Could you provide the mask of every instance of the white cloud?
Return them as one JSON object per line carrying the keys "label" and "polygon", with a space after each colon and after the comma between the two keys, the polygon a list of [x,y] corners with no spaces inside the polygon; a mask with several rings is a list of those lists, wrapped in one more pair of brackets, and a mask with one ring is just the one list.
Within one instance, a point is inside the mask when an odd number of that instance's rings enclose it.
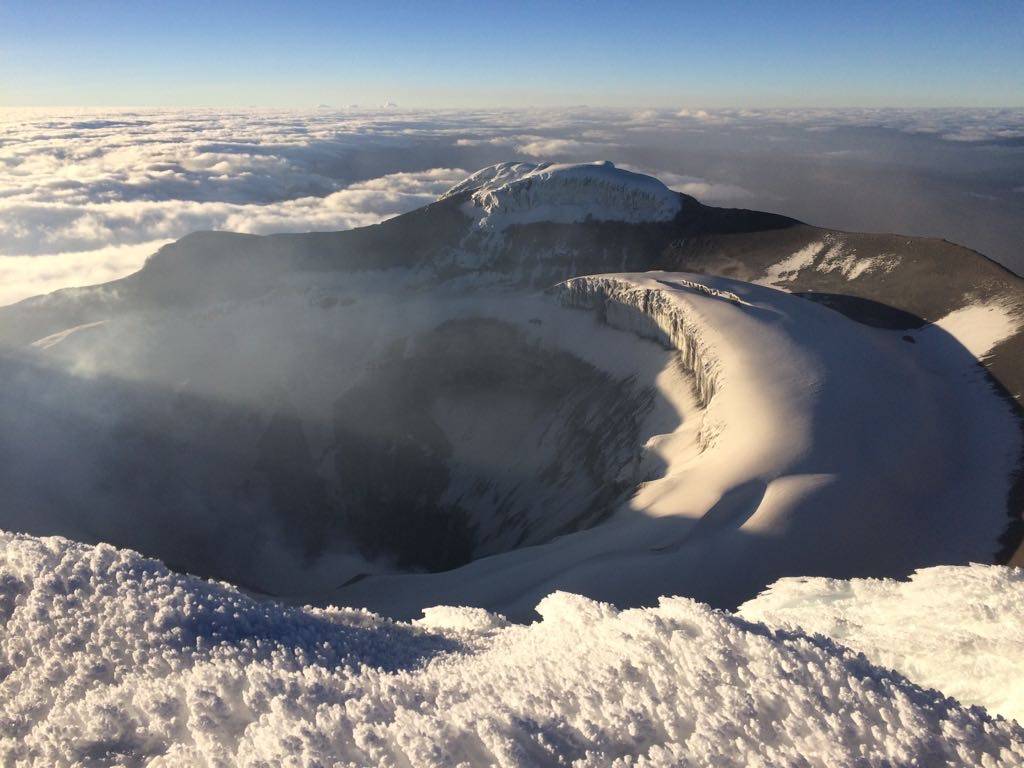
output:
{"label": "white cloud", "polygon": [[713,204],[731,204],[744,199],[754,197],[754,193],[740,186],[734,184],[715,182],[696,176],[685,175],[666,171],[658,171],[621,164],[621,168],[655,176],[671,189],[694,197],[703,202]]}
{"label": "white cloud", "polygon": [[131,272],[162,243],[200,229],[224,229],[254,233],[342,229],[370,224],[430,202],[467,174],[462,169],[440,168],[372,175],[387,162],[363,163],[358,150],[395,146],[399,131],[379,118],[331,114],[176,112],[72,112],[57,114],[21,110],[0,112],[0,302],[6,303],[43,291],[104,281]]}
{"label": "white cloud", "polygon": [[176,238],[195,230],[220,229],[257,233],[319,229],[341,229],[368,224],[430,202],[468,174],[462,169],[433,169],[417,173],[399,173],[355,183],[323,196],[306,196],[269,203],[242,203],[214,201],[176,200],[125,200],[79,204],[0,201],[0,242],[6,255],[49,253],[98,248],[106,244]]}
{"label": "white cloud", "polygon": [[702,109],[691,110],[689,109],[683,109],[675,113],[677,117],[695,121],[702,123],[715,124],[726,124],[734,121],[735,117],[729,112],[722,111],[712,112]]}
{"label": "white cloud", "polygon": [[616,145],[605,136],[597,138],[594,131],[584,131],[585,140],[574,138],[557,138],[537,136],[523,136],[515,137],[518,142],[515,147],[515,151],[520,154],[541,159],[556,159],[560,155],[571,155],[577,157],[581,156],[587,159],[606,159],[610,151],[614,150]]}
{"label": "white cloud", "polygon": [[58,253],[42,256],[9,256],[0,258],[0,305],[10,304],[27,297],[41,294],[68,287],[97,284],[120,278],[137,271],[143,264],[146,258],[171,240],[156,240],[136,244],[115,246],[93,250]]}
{"label": "white cloud", "polygon": [[706,203],[730,203],[755,196],[752,192],[740,186],[731,184],[712,182],[702,178],[668,173],[658,174],[665,184],[674,190],[694,197]]}
{"label": "white cloud", "polygon": [[[7,302],[35,292],[107,279],[137,267],[150,244],[177,238],[197,229],[223,229],[254,233],[342,229],[366,225],[430,202],[467,173],[449,162],[470,147],[501,148],[537,157],[597,148],[601,144],[508,129],[534,124],[546,132],[562,130],[571,123],[593,132],[597,113],[503,113],[408,113],[397,108],[360,112],[320,108],[307,112],[177,110],[4,110],[0,111],[0,261],[6,260],[0,271],[7,279],[0,300]],[[446,148],[432,166],[418,148],[439,138]]]}
{"label": "white cloud", "polygon": [[539,158],[547,158],[557,154],[582,151],[587,146],[578,141],[569,139],[539,139],[515,146],[518,153]]}
{"label": "white cloud", "polygon": [[463,147],[467,147],[493,145],[503,145],[511,143],[508,139],[500,137],[494,137],[496,138],[484,139],[461,138],[456,141],[456,146]]}
{"label": "white cloud", "polygon": [[431,202],[468,174],[462,169],[436,169],[415,173],[399,173],[359,182],[324,196],[309,196],[263,204],[247,204],[185,200],[125,200],[79,204],[26,202],[0,198],[0,305],[69,285],[86,285],[110,280],[133,271],[162,244],[197,230],[225,230],[259,234],[345,229],[368,225]]}
{"label": "white cloud", "polygon": [[845,109],[681,109],[674,114],[684,122],[722,126],[729,125],[742,129],[754,126],[796,126],[812,132],[830,131],[839,128],[878,128],[912,134],[930,134],[947,141],[964,142],[984,142],[1011,141],[1024,138],[1024,110],[1018,108],[996,109],[942,109],[851,108]]}

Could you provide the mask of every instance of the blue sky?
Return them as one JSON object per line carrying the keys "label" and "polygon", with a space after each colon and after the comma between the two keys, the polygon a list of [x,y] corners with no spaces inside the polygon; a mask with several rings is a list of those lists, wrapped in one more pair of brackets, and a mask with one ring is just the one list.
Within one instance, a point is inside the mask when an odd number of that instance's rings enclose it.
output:
{"label": "blue sky", "polygon": [[587,104],[605,106],[1024,106],[1024,2],[846,2],[842,3],[640,2],[539,3],[529,2],[409,2],[335,3],[208,0],[204,2],[0,0],[0,105],[167,106],[302,106],[382,103],[386,98],[411,107],[483,107]]}

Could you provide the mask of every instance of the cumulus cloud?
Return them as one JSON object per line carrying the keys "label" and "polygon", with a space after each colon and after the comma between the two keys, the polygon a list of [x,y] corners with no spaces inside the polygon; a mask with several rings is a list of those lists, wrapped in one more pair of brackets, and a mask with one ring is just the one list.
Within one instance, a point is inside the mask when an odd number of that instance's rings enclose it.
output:
{"label": "cumulus cloud", "polygon": [[676,113],[676,117],[707,124],[725,124],[734,122],[735,118],[731,113],[723,111],[712,112],[702,109],[693,110],[683,109]]}
{"label": "cumulus cloud", "polygon": [[705,203],[717,205],[726,205],[735,204],[740,201],[755,197],[754,193],[739,185],[721,182],[714,182],[702,177],[682,174],[669,171],[657,171],[649,168],[635,166],[623,163],[619,165],[624,169],[655,176],[671,189],[692,196]]}
{"label": "cumulus cloud", "polygon": [[[508,155],[546,156],[598,149],[599,143],[523,132],[524,116],[501,113],[407,113],[392,105],[381,111],[334,110],[322,107],[306,112],[188,110],[94,111],[4,110],[0,114],[0,274],[6,278],[0,301],[9,302],[44,290],[105,280],[135,271],[157,245],[197,230],[220,229],[254,233],[343,229],[367,225],[430,202],[469,173],[454,164],[460,153],[478,147]],[[548,112],[535,121],[544,131],[561,130],[574,119]],[[581,114],[576,119],[586,129],[593,119]]]}
{"label": "cumulus cloud", "polygon": [[699,177],[683,175],[672,173],[663,173],[659,175],[663,182],[672,189],[692,196],[704,202],[719,204],[731,203],[754,197],[752,192],[740,186],[732,184],[712,182]]}
{"label": "cumulus cloud", "polygon": [[539,138],[515,146],[518,153],[538,158],[547,158],[568,153],[578,153],[586,151],[591,145],[573,139]]}
{"label": "cumulus cloud", "polygon": [[496,146],[505,145],[511,143],[509,139],[501,137],[495,137],[488,139],[483,139],[461,138],[456,141],[456,146],[463,147],[472,147],[490,145]]}

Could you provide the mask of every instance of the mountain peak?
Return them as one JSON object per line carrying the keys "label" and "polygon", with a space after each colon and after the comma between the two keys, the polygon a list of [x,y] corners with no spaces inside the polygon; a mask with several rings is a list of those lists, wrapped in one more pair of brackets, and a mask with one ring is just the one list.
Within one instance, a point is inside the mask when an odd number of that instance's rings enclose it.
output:
{"label": "mountain peak", "polygon": [[681,208],[681,197],[654,177],[621,169],[607,160],[592,163],[568,164],[505,162],[482,169],[448,191],[441,198],[470,193],[462,209],[482,228],[501,229],[512,225],[542,222],[577,223],[588,219],[632,223],[672,220]]}

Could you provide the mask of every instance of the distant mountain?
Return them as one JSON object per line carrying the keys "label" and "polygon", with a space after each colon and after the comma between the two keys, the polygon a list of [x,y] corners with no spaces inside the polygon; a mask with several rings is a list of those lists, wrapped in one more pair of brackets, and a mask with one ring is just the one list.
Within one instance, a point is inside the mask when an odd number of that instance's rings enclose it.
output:
{"label": "distant mountain", "polygon": [[828,231],[769,213],[709,207],[652,179],[611,166],[507,163],[479,171],[433,204],[377,225],[345,232],[266,236],[200,232],[159,250],[137,274],[100,286],[65,290],[0,309],[5,387],[0,394],[0,527],[133,547],[179,568],[295,599],[367,605],[404,617],[435,603],[474,604],[522,616],[556,586],[631,605],[665,594],[692,594],[718,605],[735,605],[781,575],[899,575],[935,563],[1007,560],[1020,543],[1024,282],[974,251],[939,240]]}

